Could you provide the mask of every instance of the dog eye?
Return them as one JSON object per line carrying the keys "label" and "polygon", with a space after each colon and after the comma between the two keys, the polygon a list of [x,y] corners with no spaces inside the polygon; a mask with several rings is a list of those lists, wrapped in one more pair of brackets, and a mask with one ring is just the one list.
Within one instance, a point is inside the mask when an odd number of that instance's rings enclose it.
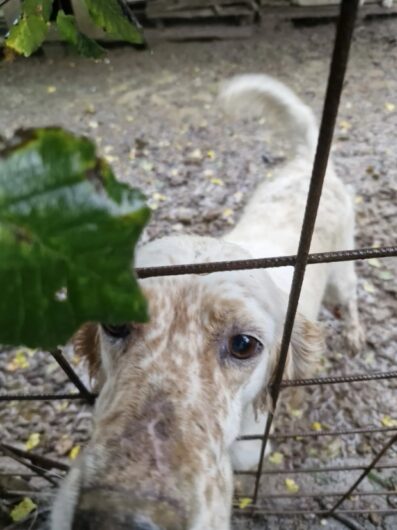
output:
{"label": "dog eye", "polygon": [[238,359],[242,359],[243,360],[251,358],[260,352],[263,346],[258,340],[253,337],[248,335],[240,334],[231,337],[228,342],[228,348],[230,355]]}
{"label": "dog eye", "polygon": [[105,324],[101,324],[104,331],[107,335],[113,338],[118,339],[124,339],[128,337],[130,335],[131,331],[131,324],[111,325]]}

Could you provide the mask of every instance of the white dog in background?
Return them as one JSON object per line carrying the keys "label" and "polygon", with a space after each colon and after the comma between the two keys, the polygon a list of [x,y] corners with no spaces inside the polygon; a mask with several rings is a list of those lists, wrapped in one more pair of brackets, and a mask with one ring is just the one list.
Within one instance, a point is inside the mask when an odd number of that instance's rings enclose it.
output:
{"label": "white dog in background", "polygon": [[[161,530],[226,530],[230,528],[233,486],[232,469],[253,468],[258,462],[260,443],[236,441],[240,435],[262,433],[266,419],[268,389],[277,360],[293,268],[227,272],[145,279],[140,282],[148,300],[151,318],[148,324],[127,323],[120,326],[88,323],[75,336],[75,350],[87,359],[99,393],[94,413],[95,424],[93,436],[73,466],[58,494],[52,515],[52,530],[110,529]],[[137,263],[139,267],[203,262],[294,254],[297,248],[318,134],[317,124],[312,111],[285,85],[265,75],[244,75],[228,81],[222,88],[220,102],[227,112],[245,117],[273,115],[286,131],[286,141],[290,146],[290,161],[268,180],[258,186],[236,227],[222,239],[191,236],[166,237],[143,246],[138,252]],[[286,377],[307,377],[322,348],[322,335],[312,320],[316,320],[323,298],[343,308],[347,337],[352,348],[358,350],[362,340],[357,310],[356,277],[352,262],[308,266],[286,368]],[[312,252],[352,249],[354,245],[354,217],[352,197],[329,163],[311,248]]]}
{"label": "white dog in background", "polygon": [[[266,115],[271,107],[273,116],[285,128],[291,149],[291,161],[275,173],[271,181],[267,180],[258,186],[236,228],[224,238],[244,248],[255,258],[294,254],[298,246],[300,227],[303,221],[303,215],[318,136],[318,129],[313,112],[288,88],[276,80],[264,75],[244,75],[225,83],[221,95],[221,100],[228,114],[244,117]],[[332,305],[340,304],[345,322],[346,336],[351,349],[358,352],[363,340],[363,334],[359,320],[357,306],[357,281],[353,262],[314,265],[307,268],[299,307],[302,314],[311,320],[316,320],[323,298]],[[354,248],[354,208],[351,194],[337,175],[330,159],[310,252],[320,252]],[[257,465],[260,442],[256,441],[236,443],[233,449],[234,468],[243,469]],[[244,435],[263,432],[266,422],[267,414],[257,415],[250,404],[243,415],[242,428]],[[292,278],[292,268],[278,268],[268,270],[274,282],[284,292],[288,291]]]}

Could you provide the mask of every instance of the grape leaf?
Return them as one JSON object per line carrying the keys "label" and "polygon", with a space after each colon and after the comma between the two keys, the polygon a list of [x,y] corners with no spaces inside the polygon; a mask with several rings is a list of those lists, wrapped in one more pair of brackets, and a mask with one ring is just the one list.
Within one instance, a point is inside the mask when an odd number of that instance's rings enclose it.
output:
{"label": "grape leaf", "polygon": [[91,141],[54,127],[20,131],[0,152],[0,282],[2,289],[0,300],[0,343],[33,347],[52,348],[65,342],[81,324],[87,321],[99,321],[114,324],[130,321],[145,321],[147,317],[146,303],[132,272],[133,249],[143,228],[150,215],[142,193],[116,180],[107,162],[97,158],[94,145]]}
{"label": "grape leaf", "polygon": [[85,0],[85,3],[91,18],[96,25],[100,27],[110,35],[115,38],[134,44],[143,44],[143,36],[135,21],[124,12],[119,1],[120,0]]}
{"label": "grape leaf", "polygon": [[56,21],[58,28],[64,39],[68,42],[77,50],[79,54],[85,57],[98,58],[104,55],[105,50],[92,39],[88,37],[79,31],[74,15],[66,15],[61,9],[58,13]]}
{"label": "grape leaf", "polygon": [[23,0],[22,5],[22,13],[27,16],[34,15],[42,17],[47,23],[50,18],[53,4],[53,0]]}
{"label": "grape leaf", "polygon": [[10,30],[9,34],[6,39],[6,44],[8,48],[27,57],[39,48],[45,39],[48,31],[48,25],[52,8],[53,0],[24,0],[21,4],[21,16],[14,24]]}
{"label": "grape leaf", "polygon": [[30,56],[35,51],[39,48],[47,35],[48,27],[47,23],[41,16],[33,15],[22,16],[22,17],[11,29],[6,39],[6,43],[7,47],[26,57]]}

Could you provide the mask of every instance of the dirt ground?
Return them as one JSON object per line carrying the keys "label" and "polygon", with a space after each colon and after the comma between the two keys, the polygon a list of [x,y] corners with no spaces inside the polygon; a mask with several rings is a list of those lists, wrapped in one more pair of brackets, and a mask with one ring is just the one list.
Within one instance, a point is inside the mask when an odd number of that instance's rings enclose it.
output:
{"label": "dirt ground", "polygon": [[[232,124],[221,115],[216,103],[217,83],[233,74],[245,72],[266,72],[283,80],[320,114],[331,50],[334,27],[331,23],[304,28],[282,23],[274,28],[261,28],[253,39],[233,42],[158,43],[150,51],[136,52],[128,48],[111,49],[106,59],[93,62],[66,53],[62,48],[47,47],[47,55],[0,66],[0,133],[7,135],[19,127],[57,124],[93,138],[121,178],[139,187],[148,195],[154,213],[144,239],[182,232],[217,235],[229,230],[256,184],[263,178],[272,178],[272,166],[283,153],[281,140],[274,141],[262,123]],[[340,176],[356,190],[357,246],[394,245],[397,226],[397,18],[360,22],[357,28],[336,131],[333,156]],[[341,323],[330,309],[324,309],[321,316],[327,331],[328,352],[323,360],[322,375],[395,370],[397,323],[397,260],[384,259],[358,263],[360,316],[367,333],[366,346],[356,357],[350,354],[340,333]],[[282,406],[276,421],[277,430],[290,431],[311,430],[315,421],[324,429],[388,426],[396,419],[396,380],[308,388],[298,409]],[[33,432],[41,435],[35,451],[70,462],[70,450],[87,439],[91,424],[89,408],[72,401],[51,402],[13,402],[0,404],[0,440],[22,447]],[[369,461],[391,434],[378,434],[370,436],[355,435],[339,438],[293,439],[275,444],[272,449],[283,455],[280,464],[267,462],[265,467],[286,469],[322,465],[355,465]],[[17,349],[0,354],[0,386],[2,392],[74,390],[48,353],[25,352],[25,363],[16,361]],[[315,501],[297,503],[294,499],[266,499],[266,493],[286,493],[285,477],[294,479],[302,492],[341,492],[354,481],[360,471],[308,474],[280,475],[262,481],[261,502],[269,510],[282,511],[286,508],[320,507]],[[266,518],[235,520],[235,529],[346,529],[345,523],[314,518]],[[354,497],[344,503],[346,508],[370,507],[374,510],[397,508],[397,496],[389,495],[386,500],[379,497]],[[362,491],[380,491],[397,485],[397,471],[378,471],[362,484]],[[380,516],[373,512],[370,516],[356,517],[357,528],[397,528],[397,515]],[[35,498],[44,515],[52,490],[46,485]],[[9,489],[30,491],[33,483],[27,476],[21,482],[9,484]],[[384,457],[383,462],[396,462],[397,447]],[[245,496],[251,496],[252,484],[237,485]],[[6,470],[12,465],[8,459],[0,457],[0,467]],[[43,528],[41,517],[30,528]],[[77,370],[83,370],[72,355]],[[326,497],[329,506],[336,497]]]}

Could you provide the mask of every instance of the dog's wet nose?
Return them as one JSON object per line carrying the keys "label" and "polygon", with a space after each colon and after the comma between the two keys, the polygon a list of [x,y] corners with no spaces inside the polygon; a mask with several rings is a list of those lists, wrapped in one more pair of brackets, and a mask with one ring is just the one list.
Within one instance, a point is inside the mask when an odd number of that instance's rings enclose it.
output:
{"label": "dog's wet nose", "polygon": [[187,529],[186,518],[183,511],[174,499],[144,497],[138,496],[132,491],[117,491],[99,488],[92,488],[84,490],[80,495],[73,520],[72,530],[183,530]]}

